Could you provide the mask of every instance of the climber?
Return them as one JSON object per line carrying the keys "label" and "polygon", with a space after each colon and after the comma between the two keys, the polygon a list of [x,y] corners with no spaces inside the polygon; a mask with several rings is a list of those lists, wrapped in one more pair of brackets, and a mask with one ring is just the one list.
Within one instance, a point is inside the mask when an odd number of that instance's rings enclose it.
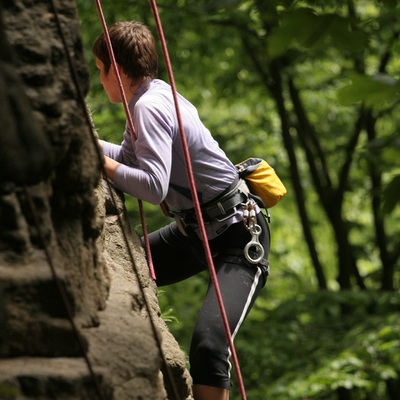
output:
{"label": "climber", "polygon": [[[150,30],[144,25],[135,21],[115,23],[108,28],[120,80],[110,59],[106,39],[102,33],[95,41],[92,48],[100,74],[100,81],[111,103],[122,103],[125,96],[133,122],[134,133],[127,122],[121,145],[99,140],[105,156],[105,173],[116,188],[137,198],[155,204],[165,202],[175,220],[166,226],[148,235],[149,239],[157,286],[172,284],[190,277],[208,268],[199,231],[184,160],[184,155],[173,97],[170,85],[157,78],[158,58],[155,42]],[[205,226],[219,284],[233,338],[266,282],[268,273],[269,227],[258,206],[254,206],[256,223],[261,227],[259,239],[264,251],[263,258],[255,264],[250,262],[244,257],[243,250],[252,238],[243,221],[244,206],[249,203],[249,193],[244,181],[238,179],[237,170],[200,120],[196,108],[186,99],[178,94],[179,103],[197,191],[202,210]],[[225,400],[229,399],[230,379],[230,352],[211,279],[195,325],[189,354],[190,372],[193,379],[193,393],[196,400]],[[123,97],[119,83],[122,83]]]}

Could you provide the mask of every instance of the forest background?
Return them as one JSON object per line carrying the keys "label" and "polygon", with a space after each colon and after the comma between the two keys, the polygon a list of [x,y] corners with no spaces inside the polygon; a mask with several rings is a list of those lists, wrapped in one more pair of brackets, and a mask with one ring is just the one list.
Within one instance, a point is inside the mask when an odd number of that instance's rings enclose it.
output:
{"label": "forest background", "polygon": [[[322,399],[327,400],[400,400],[400,235],[400,138],[399,134],[400,118],[400,6],[396,0],[289,1],[259,0],[159,0],[157,4],[167,42],[177,89],[196,106],[202,119],[234,163],[253,156],[264,158],[274,167],[288,189],[288,195],[271,211],[272,246],[270,256],[271,274],[267,285],[235,340],[236,348],[248,398],[254,400]],[[125,122],[123,106],[110,105],[101,87],[91,52],[91,44],[102,28],[93,2],[77,0],[84,42],[91,78],[91,87],[87,101],[100,137],[116,143],[121,141]],[[208,272],[189,280],[160,290],[160,305],[170,328],[184,350],[188,351],[193,323],[208,281]],[[149,1],[112,0],[102,2],[107,23],[135,19],[148,25],[158,37]],[[168,222],[157,207],[145,204],[146,219],[149,231]],[[126,203],[132,223],[141,232],[137,201],[127,197]],[[169,81],[160,49],[160,78]],[[231,399],[240,399],[234,382]]]}

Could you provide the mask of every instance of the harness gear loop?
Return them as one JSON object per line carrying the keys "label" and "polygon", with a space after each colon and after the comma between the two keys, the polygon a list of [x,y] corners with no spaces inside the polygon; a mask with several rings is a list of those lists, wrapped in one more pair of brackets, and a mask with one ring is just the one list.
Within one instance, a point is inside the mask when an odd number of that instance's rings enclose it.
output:
{"label": "harness gear loop", "polygon": [[256,214],[255,207],[256,203],[253,199],[249,198],[244,207],[244,223],[246,228],[252,236],[251,240],[249,242],[244,249],[244,255],[247,260],[248,261],[253,264],[259,264],[262,260],[264,256],[265,252],[263,247],[259,241],[259,237],[262,232],[261,226],[256,223]]}

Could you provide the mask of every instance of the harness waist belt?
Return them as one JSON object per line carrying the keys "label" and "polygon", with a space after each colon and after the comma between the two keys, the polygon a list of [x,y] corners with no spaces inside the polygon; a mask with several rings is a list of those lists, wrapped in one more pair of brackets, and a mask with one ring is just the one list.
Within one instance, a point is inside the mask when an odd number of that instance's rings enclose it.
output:
{"label": "harness waist belt", "polygon": [[[242,180],[237,178],[224,192],[215,199],[205,204],[201,207],[203,217],[205,222],[217,221],[223,221],[234,215],[237,211],[236,207],[247,200],[247,195],[239,189]],[[180,217],[186,225],[197,221],[194,208],[190,209],[184,210],[170,210],[172,214]]]}
{"label": "harness waist belt", "polygon": [[236,207],[240,204],[246,201],[247,197],[244,193],[237,191],[238,192],[225,199],[222,199],[214,204],[208,207],[202,209],[203,218],[207,222],[215,220],[223,221],[231,216],[236,213]]}

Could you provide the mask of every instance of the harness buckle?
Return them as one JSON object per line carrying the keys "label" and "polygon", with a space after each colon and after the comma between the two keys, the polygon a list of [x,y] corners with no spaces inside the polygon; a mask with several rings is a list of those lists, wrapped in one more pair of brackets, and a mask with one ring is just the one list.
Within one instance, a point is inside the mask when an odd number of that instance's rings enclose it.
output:
{"label": "harness buckle", "polygon": [[[236,206],[231,209],[233,211],[230,213],[226,214],[226,212],[224,208],[222,206],[222,210],[221,215],[224,215],[224,217],[220,218],[221,217],[216,217],[216,219],[218,222],[222,222],[228,219],[233,216],[237,213],[237,208]],[[218,208],[220,205],[220,203],[218,203]]]}

